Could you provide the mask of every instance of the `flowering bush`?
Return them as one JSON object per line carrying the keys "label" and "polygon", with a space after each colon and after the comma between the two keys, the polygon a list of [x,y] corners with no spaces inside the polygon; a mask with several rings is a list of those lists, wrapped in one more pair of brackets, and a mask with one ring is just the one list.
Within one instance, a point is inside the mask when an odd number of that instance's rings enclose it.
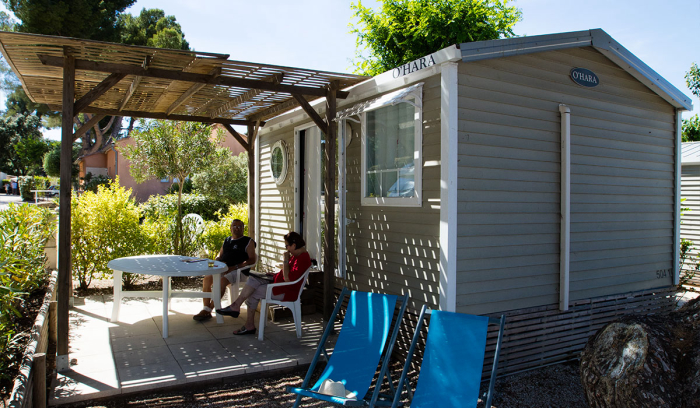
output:
{"label": "flowering bush", "polygon": [[22,346],[17,340],[19,335],[17,332],[18,318],[22,317],[26,295],[36,290],[44,287],[48,276],[45,272],[46,257],[44,251],[47,240],[54,234],[55,227],[50,210],[24,204],[18,205],[11,203],[8,209],[0,212],[0,379],[9,378],[11,365],[20,363],[11,359],[15,353],[12,350]]}

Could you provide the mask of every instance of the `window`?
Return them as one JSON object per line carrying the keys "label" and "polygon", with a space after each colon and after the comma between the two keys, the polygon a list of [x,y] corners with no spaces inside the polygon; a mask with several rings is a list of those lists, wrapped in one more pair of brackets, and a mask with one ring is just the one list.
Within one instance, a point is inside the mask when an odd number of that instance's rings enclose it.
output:
{"label": "window", "polygon": [[362,205],[411,206],[421,206],[422,163],[421,159],[422,133],[422,83],[382,97],[372,103],[366,104],[362,114]]}
{"label": "window", "polygon": [[274,180],[277,185],[281,185],[285,181],[288,166],[287,161],[287,155],[286,146],[284,142],[280,140],[276,142],[273,146],[271,153],[270,166],[270,170],[272,174]]}

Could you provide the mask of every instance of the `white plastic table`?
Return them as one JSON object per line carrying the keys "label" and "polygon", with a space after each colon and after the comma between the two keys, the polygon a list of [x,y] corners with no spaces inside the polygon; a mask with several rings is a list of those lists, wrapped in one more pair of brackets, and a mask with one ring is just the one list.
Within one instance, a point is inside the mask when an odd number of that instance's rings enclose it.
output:
{"label": "white plastic table", "polygon": [[[142,255],[115,259],[108,262],[108,267],[113,270],[114,288],[114,300],[111,321],[115,322],[119,320],[119,316],[121,300],[126,297],[147,297],[156,298],[163,297],[163,338],[168,338],[168,312],[170,308],[170,299],[175,297],[182,298],[212,298],[216,309],[221,308],[220,297],[220,279],[221,273],[227,271],[228,267],[224,263],[216,261],[213,267],[208,267],[208,260],[189,263],[184,261],[198,258],[174,255]],[[163,277],[163,291],[122,291],[122,272],[148,275],[157,275]],[[171,292],[171,277],[182,277],[201,276],[204,275],[213,275],[213,287],[211,292]],[[223,324],[223,316],[216,314],[217,323]]]}

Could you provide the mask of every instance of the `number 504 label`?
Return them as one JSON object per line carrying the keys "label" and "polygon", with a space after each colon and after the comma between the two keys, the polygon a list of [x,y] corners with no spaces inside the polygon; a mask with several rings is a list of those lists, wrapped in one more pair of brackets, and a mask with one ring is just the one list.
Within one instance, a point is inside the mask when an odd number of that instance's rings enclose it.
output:
{"label": "number 504 label", "polygon": [[659,279],[669,277],[671,276],[671,270],[669,269],[659,269],[661,270],[656,270],[656,278]]}

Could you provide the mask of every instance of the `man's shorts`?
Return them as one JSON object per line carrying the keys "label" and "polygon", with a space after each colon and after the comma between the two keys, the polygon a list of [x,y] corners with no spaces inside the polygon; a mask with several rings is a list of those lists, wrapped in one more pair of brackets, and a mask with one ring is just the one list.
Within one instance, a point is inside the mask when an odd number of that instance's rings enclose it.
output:
{"label": "man's shorts", "polygon": [[[236,269],[223,275],[229,282],[231,284],[235,283],[236,281],[236,275],[239,271]],[[241,274],[239,282],[240,282],[244,283],[247,279],[248,275],[243,272],[247,272],[250,268],[247,269],[239,273]]]}

